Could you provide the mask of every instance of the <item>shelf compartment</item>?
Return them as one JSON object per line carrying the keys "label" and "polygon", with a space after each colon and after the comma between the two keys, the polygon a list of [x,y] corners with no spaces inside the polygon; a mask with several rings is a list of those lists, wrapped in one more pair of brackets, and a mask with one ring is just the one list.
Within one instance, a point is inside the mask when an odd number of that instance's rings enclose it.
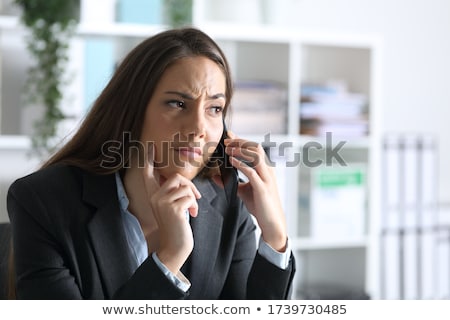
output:
{"label": "shelf compartment", "polygon": [[299,270],[294,287],[294,293],[295,297],[304,296],[304,292],[312,288],[331,288],[346,292],[360,292],[363,296],[365,293],[366,248],[344,248],[318,250],[294,251],[297,262],[298,270]]}
{"label": "shelf compartment", "polygon": [[314,239],[307,237],[298,237],[290,240],[291,245],[294,250],[302,251],[315,250],[321,250],[340,249],[361,248],[365,248],[368,243],[368,239],[365,237],[354,238],[335,240],[326,240]]}

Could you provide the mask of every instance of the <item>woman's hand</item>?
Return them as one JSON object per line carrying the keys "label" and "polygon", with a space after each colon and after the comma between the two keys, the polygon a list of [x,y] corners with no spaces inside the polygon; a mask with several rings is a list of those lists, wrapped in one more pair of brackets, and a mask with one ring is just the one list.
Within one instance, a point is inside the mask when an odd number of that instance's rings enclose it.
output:
{"label": "woman's hand", "polygon": [[172,273],[177,274],[193,249],[194,244],[192,231],[188,220],[186,216],[186,211],[193,217],[197,217],[198,209],[197,199],[201,197],[200,193],[191,181],[179,174],[175,174],[164,181],[157,175],[154,166],[153,150],[149,150],[148,157],[144,170],[144,183],[152,212],[157,222],[159,231],[159,246],[155,253],[161,261]]}
{"label": "woman's hand", "polygon": [[[267,157],[264,150],[260,144],[242,139],[237,138],[234,134],[228,132],[230,139],[225,139],[226,152],[230,157],[231,164],[245,175],[249,181],[245,183],[240,183],[238,187],[238,195],[243,201],[247,208],[255,217],[261,230],[264,241],[277,251],[282,252],[286,249],[287,239],[286,222],[278,190],[274,168],[269,165]],[[238,159],[244,160],[244,162]]]}

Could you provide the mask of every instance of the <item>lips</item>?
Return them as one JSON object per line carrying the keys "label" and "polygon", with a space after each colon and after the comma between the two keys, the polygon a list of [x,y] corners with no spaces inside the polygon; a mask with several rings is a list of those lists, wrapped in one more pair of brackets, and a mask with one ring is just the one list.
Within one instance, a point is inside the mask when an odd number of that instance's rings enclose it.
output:
{"label": "lips", "polygon": [[201,148],[195,147],[176,147],[175,149],[180,155],[185,156],[189,158],[194,158],[198,157],[202,155],[202,151]]}

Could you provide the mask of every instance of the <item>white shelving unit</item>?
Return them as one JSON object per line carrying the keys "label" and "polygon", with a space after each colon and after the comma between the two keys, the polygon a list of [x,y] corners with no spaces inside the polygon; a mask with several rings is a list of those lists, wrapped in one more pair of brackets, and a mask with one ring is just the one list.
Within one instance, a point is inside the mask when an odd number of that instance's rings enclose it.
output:
{"label": "white shelving unit", "polygon": [[[379,140],[378,124],[380,105],[380,70],[382,43],[376,35],[358,34],[343,34],[336,32],[318,32],[310,30],[293,30],[280,26],[221,21],[212,22],[207,19],[215,19],[217,1],[194,0],[193,24],[206,32],[220,44],[229,60],[235,80],[251,80],[274,81],[283,85],[287,92],[287,103],[280,109],[286,112],[285,131],[269,137],[279,146],[284,143],[292,143],[285,150],[287,155],[277,158],[290,160],[311,142],[323,146],[328,143],[325,137],[300,135],[299,108],[302,84],[309,81],[319,82],[336,79],[345,80],[350,89],[365,94],[369,101],[369,135],[352,138],[334,137],[329,147],[333,149],[342,139],[346,140],[343,152],[350,164],[364,162],[367,166],[367,206],[360,214],[364,217],[365,233],[357,237],[333,239],[332,237],[325,239],[310,237],[299,234],[299,228],[304,223],[299,212],[299,192],[303,188],[300,176],[301,165],[280,168],[280,187],[283,191],[284,207],[288,218],[290,242],[298,263],[294,291],[294,299],[299,289],[317,284],[335,286],[342,285],[347,288],[366,292],[372,298],[379,299],[378,278],[378,238],[379,168]],[[72,69],[80,70],[75,81],[76,109],[80,119],[87,106],[82,105],[84,100],[83,83],[84,46],[87,39],[108,39],[114,43],[116,62],[135,45],[143,39],[164,29],[162,25],[152,26],[111,23],[97,24],[81,21],[73,54],[78,57],[73,62]],[[17,18],[0,17],[0,29],[19,28]],[[244,135],[250,139],[264,143],[264,134],[258,133]],[[0,136],[0,141],[14,144],[11,139]],[[259,115],[255,114],[256,122]]]}

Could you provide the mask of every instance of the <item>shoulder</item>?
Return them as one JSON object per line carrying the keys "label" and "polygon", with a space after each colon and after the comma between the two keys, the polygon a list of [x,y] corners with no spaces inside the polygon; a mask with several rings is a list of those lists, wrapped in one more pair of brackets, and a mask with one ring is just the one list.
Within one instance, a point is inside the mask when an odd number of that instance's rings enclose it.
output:
{"label": "shoulder", "polygon": [[53,190],[55,191],[73,185],[79,184],[81,180],[83,171],[79,168],[66,165],[53,165],[46,168],[42,169],[20,178],[13,182],[10,188],[10,192],[16,192],[25,189],[31,188],[38,191],[40,189],[49,191]]}
{"label": "shoulder", "polygon": [[9,187],[7,198],[7,203],[16,203],[21,206],[25,206],[33,210],[40,206],[57,206],[63,208],[70,206],[75,206],[82,199],[83,189],[83,178],[85,171],[77,167],[65,165],[52,165],[18,179]]}
{"label": "shoulder", "polygon": [[[11,185],[8,191],[7,202],[9,217],[26,216],[24,213],[35,218],[35,220],[43,220],[50,221],[54,224],[58,221],[62,224],[68,223],[72,219],[79,221],[83,221],[84,217],[89,217],[91,207],[90,203],[106,203],[106,199],[110,199],[115,196],[114,189],[115,185],[113,179],[114,175],[96,175],[75,166],[57,164],[44,168],[17,180]],[[89,199],[94,199],[90,202],[89,203]]]}
{"label": "shoulder", "polygon": [[7,201],[8,213],[11,221],[24,224],[30,224],[30,218],[34,221],[39,223],[41,226],[55,224],[58,219],[63,220],[68,216],[70,211],[79,207],[79,201],[81,193],[81,187],[82,171],[75,167],[60,165],[54,165],[37,171],[21,178],[16,180],[10,187],[8,191]]}

